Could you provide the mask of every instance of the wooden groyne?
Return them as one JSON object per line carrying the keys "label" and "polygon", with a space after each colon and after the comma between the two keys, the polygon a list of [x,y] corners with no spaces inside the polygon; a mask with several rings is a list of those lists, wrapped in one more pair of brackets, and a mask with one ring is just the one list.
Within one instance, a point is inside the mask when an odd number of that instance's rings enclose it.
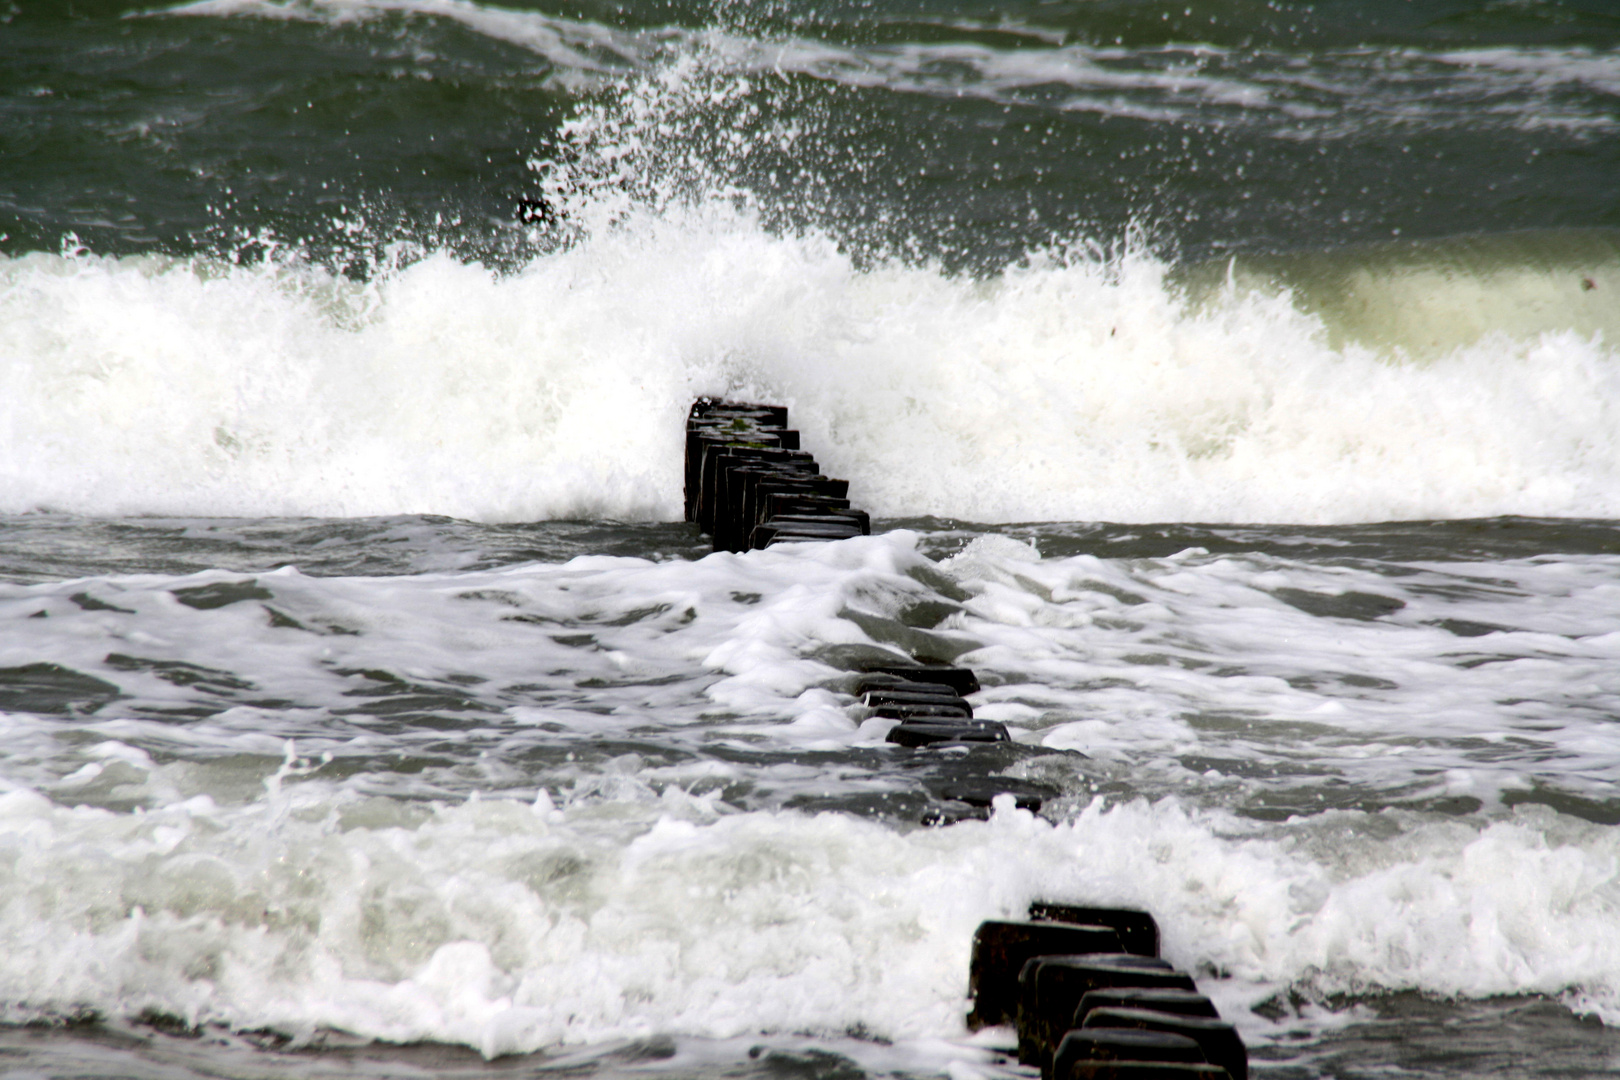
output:
{"label": "wooden groyne", "polygon": [[703,398],[693,404],[687,420],[685,466],[685,517],[711,536],[715,550],[739,552],[786,542],[838,539],[870,533],[870,518],[865,512],[850,508],[847,481],[823,476],[814,458],[800,447],[799,432],[788,427],[785,407],[734,402]]}
{"label": "wooden groyne", "polygon": [[[1038,902],[1023,920],[982,922],[975,935],[969,975],[970,1029],[1008,1025],[1016,1031],[1018,1061],[1047,1080],[1248,1080],[1247,1051],[1241,1039],[1187,974],[1159,957],[1159,929],[1151,914],[1137,910]],[[851,507],[848,481],[826,477],[789,424],[785,407],[702,398],[693,405],[686,424],[685,515],[712,538],[715,551],[743,552],[785,543],[823,542],[870,534],[870,515]],[[885,739],[891,744],[926,754],[1010,742],[1005,725],[976,719],[967,697],[981,688],[972,670],[938,664],[871,661],[858,665],[852,689],[870,716],[896,720]],[[1019,808],[1039,810],[1042,798],[1017,780],[986,775],[955,783],[942,795],[983,808],[999,794],[1010,794]]]}
{"label": "wooden groyne", "polygon": [[1247,1052],[1241,1038],[1189,976],[1158,956],[1158,925],[1148,913],[1137,910],[1036,903],[1025,921],[985,921],[975,934],[969,980],[971,1029],[1010,1024],[1016,1031],[1018,1062],[1039,1069],[1043,1080],[1248,1080]]}
{"label": "wooden groyne", "polygon": [[[819,542],[870,534],[870,515],[850,506],[847,481],[823,476],[813,456],[801,448],[799,433],[788,427],[785,407],[703,398],[694,403],[687,420],[685,460],[685,516],[712,537],[714,550],[739,552],[786,543]],[[1004,724],[975,720],[966,695],[979,690],[978,680],[970,670],[940,665],[869,663],[862,666],[854,685],[855,694],[874,716],[899,720],[886,737],[889,743],[911,747],[1009,742]]]}

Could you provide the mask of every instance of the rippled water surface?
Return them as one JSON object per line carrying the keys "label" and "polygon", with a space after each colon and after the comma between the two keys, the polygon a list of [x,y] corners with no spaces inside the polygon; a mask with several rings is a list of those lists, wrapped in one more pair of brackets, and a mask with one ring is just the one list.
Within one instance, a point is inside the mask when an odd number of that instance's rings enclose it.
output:
{"label": "rippled water surface", "polygon": [[[495,527],[427,517],[368,520],[77,519],[39,514],[6,520],[4,716],[13,1009],[33,1011],[25,986],[74,985],[35,1017],[91,1012],[109,1027],[11,1030],[7,1052],[56,1076],[116,1066],[132,1075],[276,1075],[321,1070],[482,1075],[517,1068],[613,1075],[840,1075],[1005,1069],[958,1030],[968,940],[976,921],[1051,896],[1140,905],[1159,915],[1169,957],[1196,972],[1279,1075],[1359,1076],[1371,1062],[1436,1075],[1526,1075],[1528,1054],[1559,1076],[1600,1069],[1615,1049],[1610,1029],[1567,1012],[1613,1008],[1614,737],[1615,527],[1608,522],[1517,519],[1332,527],[973,525],[925,520],[860,541],[704,557],[691,526],[559,523]],[[1009,724],[1015,744],[969,752],[909,752],[881,742],[889,721],[862,719],[842,667],[883,647],[970,665],[982,678],[975,714]],[[954,796],[991,774],[1047,794],[1039,817],[1007,808],[985,823]],[[498,1060],[356,1043],[333,1027],[391,1040],[467,1042]],[[942,811],[963,823],[923,828]]]}

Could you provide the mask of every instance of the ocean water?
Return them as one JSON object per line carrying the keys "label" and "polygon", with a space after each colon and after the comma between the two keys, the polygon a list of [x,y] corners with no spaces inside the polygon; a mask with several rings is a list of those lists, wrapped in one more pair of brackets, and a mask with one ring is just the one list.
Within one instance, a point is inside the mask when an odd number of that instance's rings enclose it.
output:
{"label": "ocean water", "polygon": [[[513,1077],[1012,1080],[1004,1032],[966,1032],[966,974],[974,926],[1041,900],[1147,907],[1165,946],[1242,1030],[1260,1078],[1595,1077],[1620,1067],[1620,9],[1606,0],[1061,0],[1057,2],[444,0],[0,1],[0,1077]],[[875,523],[872,537],[719,555],[680,517],[683,419],[700,394],[776,402]],[[882,648],[977,671],[976,715],[1007,724],[1013,743],[974,751],[901,751],[850,697],[849,664]],[[930,826],[960,782],[993,773],[1047,789],[1045,804]]]}

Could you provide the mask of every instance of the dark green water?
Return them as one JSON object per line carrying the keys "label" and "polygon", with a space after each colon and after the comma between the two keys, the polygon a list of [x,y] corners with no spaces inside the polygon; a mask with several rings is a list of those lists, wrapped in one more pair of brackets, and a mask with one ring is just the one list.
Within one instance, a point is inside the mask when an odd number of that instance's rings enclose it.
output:
{"label": "dark green water", "polygon": [[[1216,253],[1314,250],[1370,241],[1529,229],[1620,228],[1619,16],[1608,3],[1457,0],[1304,3],[1204,0],[973,4],[936,3],[342,4],[265,2],[252,4],[12,3],[0,44],[0,252],[56,249],[70,233],[98,253],[258,251],[268,241],[305,247],[322,259],[365,268],[391,241],[449,247],[468,257],[511,262],[533,246],[513,220],[517,200],[537,189],[532,162],[567,158],[571,141],[559,129],[582,102],[602,100],[670,65],[692,65],[690,89],[641,92],[668,122],[638,149],[629,186],[655,185],[665,197],[737,183],[780,225],[820,228],[858,249],[993,267],[1049,245],[1118,240],[1133,225],[1193,259]],[[603,182],[600,159],[580,166],[587,181]]]}

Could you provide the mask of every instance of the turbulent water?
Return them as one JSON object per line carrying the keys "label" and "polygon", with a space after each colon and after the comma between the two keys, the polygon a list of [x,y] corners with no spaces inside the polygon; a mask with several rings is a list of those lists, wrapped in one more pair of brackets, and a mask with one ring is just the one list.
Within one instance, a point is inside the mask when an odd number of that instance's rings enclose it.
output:
{"label": "turbulent water", "polygon": [[[1620,10],[1607,0],[1062,0],[1058,2],[215,0],[178,4],[0,2],[0,1076],[1011,1078],[1003,1032],[969,1036],[963,1018],[972,929],[1038,899],[1147,907],[1159,918],[1166,950],[1242,1029],[1260,1077],[1607,1075],[1620,1055]],[[871,538],[716,555],[681,517],[681,426],[696,395],[775,401],[877,525]],[[972,667],[976,715],[1008,724],[1014,744],[971,752],[899,750],[852,700],[847,667],[879,647]],[[924,827],[986,772],[1046,787],[1044,806]]]}

